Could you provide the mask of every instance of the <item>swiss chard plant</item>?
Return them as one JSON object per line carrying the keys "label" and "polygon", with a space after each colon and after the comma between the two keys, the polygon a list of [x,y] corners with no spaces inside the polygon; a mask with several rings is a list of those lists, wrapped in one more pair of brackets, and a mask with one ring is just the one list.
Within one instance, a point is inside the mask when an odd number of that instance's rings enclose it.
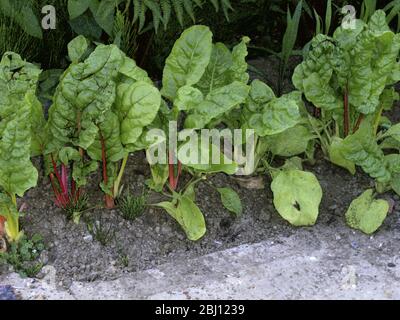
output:
{"label": "swiss chard plant", "polygon": [[49,117],[47,125],[47,142],[44,154],[48,156],[50,165],[49,174],[58,205],[64,209],[76,205],[81,195],[81,189],[87,182],[88,175],[97,170],[100,161],[103,181],[100,185],[106,196],[106,205],[109,209],[114,206],[114,198],[118,196],[122,177],[130,152],[143,148],[138,141],[145,129],[153,120],[157,114],[161,99],[159,91],[154,87],[146,72],[136,66],[135,62],[114,45],[99,45],[91,52],[88,40],[80,35],[69,44],[69,56],[72,62],[61,78],[53,99],[53,103],[49,110]]}
{"label": "swiss chard plant", "polygon": [[400,79],[400,64],[399,60],[400,34],[393,33],[387,24],[384,11],[377,10],[371,17],[368,23],[356,19],[354,28],[339,27],[334,33],[333,37],[319,35],[314,38],[307,59],[295,69],[293,81],[296,88],[304,93],[306,98],[319,111],[316,118],[310,117],[309,122],[318,136],[323,150],[331,162],[345,168],[354,174],[358,165],[377,182],[377,189],[382,192],[391,188],[398,193],[399,163],[398,125],[394,125],[384,116],[384,112],[390,111],[398,96],[393,87]]}
{"label": "swiss chard plant", "polygon": [[0,63],[0,183],[0,224],[4,226],[7,237],[10,242],[18,241],[23,234],[19,226],[19,219],[20,213],[17,204],[17,196],[22,197],[27,190],[37,185],[38,173],[30,159],[35,152],[41,140],[34,134],[39,132],[43,121],[42,107],[35,95],[37,84],[41,70],[36,66],[26,62],[17,54],[9,52],[4,54]]}
{"label": "swiss chard plant", "polygon": [[110,110],[111,106],[115,99],[116,84],[115,80],[118,70],[122,63],[122,55],[117,47],[100,45],[85,60],[84,58],[89,48],[89,42],[83,37],[77,37],[68,46],[71,64],[61,77],[53,99],[53,103],[49,110],[49,116],[46,128],[47,134],[47,141],[44,153],[49,162],[48,171],[55,196],[57,205],[65,209],[76,204],[81,194],[81,187],[85,185],[89,174],[97,169],[97,162],[86,156],[86,151],[95,140],[98,133],[98,124],[104,121],[106,112]]}
{"label": "swiss chard plant", "polygon": [[[241,110],[239,121],[242,129],[254,129],[256,137],[254,147],[254,167],[247,174],[262,171],[267,171],[273,179],[271,186],[274,197],[274,205],[281,216],[292,224],[298,226],[314,225],[318,215],[318,209],[322,196],[322,191],[317,179],[312,173],[302,171],[302,160],[297,155],[306,154],[310,159],[313,155],[315,137],[308,122],[308,113],[302,100],[301,92],[296,91],[277,97],[269,86],[259,80],[254,80],[251,84],[249,95]],[[278,168],[271,167],[271,161],[275,156],[289,158],[284,165]]]}
{"label": "swiss chard plant", "polygon": [[111,208],[114,206],[114,199],[118,197],[121,193],[122,187],[121,183],[128,159],[129,153],[145,149],[149,145],[145,138],[148,131],[148,126],[152,124],[158,112],[161,102],[161,95],[158,89],[155,87],[145,71],[139,68],[132,59],[125,57],[123,63],[119,70],[119,74],[117,78],[116,95],[115,100],[110,109],[105,115],[104,121],[98,124],[98,134],[95,141],[88,149],[88,155],[93,159],[102,162],[103,181],[100,186],[106,195],[106,207]]}
{"label": "swiss chard plant", "polygon": [[[201,129],[216,129],[217,125],[221,123],[224,116],[245,101],[249,90],[246,58],[247,54],[246,43],[250,40],[246,37],[230,51],[223,43],[212,44],[212,34],[208,27],[197,25],[184,31],[181,36],[176,42],[171,53],[167,59],[163,74],[161,93],[164,99],[158,116],[154,123],[173,136],[164,136],[159,143],[149,148],[148,152],[163,145],[167,150],[164,163],[152,163],[152,179],[149,186],[161,192],[166,184],[170,192],[171,201],[158,203],[157,206],[164,208],[182,227],[190,240],[198,240],[205,234],[206,228],[203,215],[195,202],[195,186],[200,181],[204,181],[209,175],[221,172],[228,174],[233,174],[238,170],[238,165],[222,152],[218,142],[207,139],[198,139]],[[219,188],[212,186],[221,196],[222,201],[230,211],[236,214],[240,214],[242,209],[240,200],[236,192],[229,188]],[[192,177],[183,186],[181,177],[184,170]],[[175,132],[167,129],[171,124],[175,126]],[[177,140],[175,148],[170,142]]]}

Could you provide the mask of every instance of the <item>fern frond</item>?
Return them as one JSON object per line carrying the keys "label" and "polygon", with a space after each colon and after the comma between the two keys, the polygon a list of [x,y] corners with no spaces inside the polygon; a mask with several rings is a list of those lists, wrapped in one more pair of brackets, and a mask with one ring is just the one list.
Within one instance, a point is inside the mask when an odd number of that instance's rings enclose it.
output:
{"label": "fern frond", "polygon": [[219,0],[210,0],[210,1],[213,5],[217,13],[219,10]]}
{"label": "fern frond", "polygon": [[193,7],[192,0],[183,0],[183,5],[186,12],[189,15],[193,22],[195,22],[194,10]]}
{"label": "fern frond", "polygon": [[201,0],[193,0],[193,1],[195,4],[197,6],[201,8],[202,8],[203,3],[202,2]]}
{"label": "fern frond", "polygon": [[[135,23],[139,21],[139,31],[142,31],[145,24],[146,16],[146,12],[150,10],[153,17],[153,23],[156,34],[162,21],[165,30],[166,30],[173,12],[182,28],[185,21],[185,16],[188,16],[195,23],[195,7],[202,7],[204,0],[133,0],[134,13],[133,14],[132,23]],[[221,8],[227,20],[229,21],[229,10],[233,10],[231,5],[230,0],[208,0],[212,3],[217,13]]]}
{"label": "fern frond", "polygon": [[221,6],[223,10],[225,17],[228,22],[230,21],[229,17],[229,13],[228,10],[233,10],[232,6],[229,0],[221,0]]}
{"label": "fern frond", "polygon": [[136,23],[140,15],[141,8],[141,4],[142,0],[133,0],[133,16],[132,23]]}
{"label": "fern frond", "polygon": [[146,6],[144,0],[142,0],[141,3],[139,15],[139,33],[141,32],[145,24],[146,16],[147,7]]}
{"label": "fern frond", "polygon": [[183,7],[182,0],[171,0],[175,11],[175,13],[177,17],[178,21],[182,27],[184,26],[183,19],[183,14],[184,12]]}
{"label": "fern frond", "polygon": [[161,0],[160,3],[161,8],[162,12],[162,19],[165,31],[167,28],[168,23],[170,19],[172,11],[170,0]]}
{"label": "fern frond", "polygon": [[160,5],[153,0],[145,0],[144,3],[148,9],[149,8],[151,10],[153,18],[153,23],[155,31],[155,33],[157,33],[162,17],[162,15]]}

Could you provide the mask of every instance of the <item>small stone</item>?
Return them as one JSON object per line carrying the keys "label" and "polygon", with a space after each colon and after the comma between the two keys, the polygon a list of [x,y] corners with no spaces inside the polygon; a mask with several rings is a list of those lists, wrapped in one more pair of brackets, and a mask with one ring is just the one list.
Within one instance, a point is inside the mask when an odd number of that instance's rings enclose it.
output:
{"label": "small stone", "polygon": [[341,240],[341,236],[339,234],[335,234],[335,240],[338,240],[336,241]]}
{"label": "small stone", "polygon": [[91,235],[88,235],[84,236],[83,240],[86,242],[92,242],[93,240],[93,236]]}
{"label": "small stone", "polygon": [[46,265],[48,262],[49,260],[48,253],[45,249],[45,251],[42,251],[40,255],[39,259],[43,265]]}
{"label": "small stone", "polygon": [[333,210],[337,209],[337,205],[335,204],[332,205],[327,208],[331,211],[335,211]]}
{"label": "small stone", "polygon": [[387,265],[389,268],[393,268],[397,266],[393,263],[388,263]]}

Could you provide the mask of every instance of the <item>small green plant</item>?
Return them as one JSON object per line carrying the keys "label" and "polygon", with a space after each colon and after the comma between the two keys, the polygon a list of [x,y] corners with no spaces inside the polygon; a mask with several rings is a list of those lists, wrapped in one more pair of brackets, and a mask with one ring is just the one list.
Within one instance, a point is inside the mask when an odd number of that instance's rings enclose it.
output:
{"label": "small green plant", "polygon": [[128,254],[126,254],[124,250],[120,247],[118,250],[119,258],[118,256],[118,261],[121,266],[125,268],[127,268],[129,265],[129,258]]}
{"label": "small green plant", "polygon": [[98,220],[93,219],[88,219],[87,224],[87,228],[89,232],[93,237],[96,241],[98,241],[101,245],[105,246],[111,242],[115,237],[115,231],[111,225],[107,225],[103,218],[99,214]]}
{"label": "small green plant", "polygon": [[133,195],[128,191],[125,195],[117,199],[117,204],[122,217],[127,220],[132,221],[138,217],[142,215],[145,209],[147,201],[147,193],[143,192],[141,195],[137,196]]}
{"label": "small green plant", "polygon": [[297,40],[298,34],[299,25],[303,7],[303,3],[304,2],[300,1],[297,6],[292,17],[289,8],[287,14],[287,26],[282,42],[282,50],[279,55],[280,59],[279,75],[278,88],[278,94],[282,94],[284,76],[288,66],[289,59],[293,54],[293,50]]}
{"label": "small green plant", "polygon": [[43,268],[43,263],[39,261],[40,254],[45,248],[42,237],[36,233],[33,237],[29,239],[26,235],[23,235],[18,242],[13,242],[9,243],[8,251],[4,253],[0,253],[0,264],[8,264],[13,266],[14,270],[24,277],[33,277]]}
{"label": "small green plant", "polygon": [[88,209],[88,196],[85,192],[80,195],[74,200],[76,201],[69,202],[66,206],[62,208],[65,213],[68,220],[72,220],[76,223],[79,223],[80,218],[84,212]]}

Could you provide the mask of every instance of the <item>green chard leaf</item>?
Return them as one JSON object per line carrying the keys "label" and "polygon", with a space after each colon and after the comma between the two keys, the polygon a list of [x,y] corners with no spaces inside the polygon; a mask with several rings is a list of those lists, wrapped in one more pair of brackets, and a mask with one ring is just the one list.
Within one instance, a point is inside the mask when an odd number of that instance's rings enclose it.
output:
{"label": "green chard leaf", "polygon": [[168,214],[178,222],[185,232],[189,240],[196,241],[203,237],[206,231],[206,226],[205,222],[204,217],[197,205],[187,196],[183,195],[184,196],[178,195],[177,203],[171,202],[162,202],[156,205],[166,210]]}
{"label": "green chard leaf", "polygon": [[317,219],[319,211],[319,207],[322,197],[322,190],[316,177],[311,173],[298,170],[283,170],[274,178],[271,187],[275,199],[273,200],[275,207],[281,216],[295,226],[307,226],[314,225]]}
{"label": "green chard leaf", "polygon": [[217,188],[217,190],[220,194],[222,203],[224,207],[237,216],[241,215],[243,210],[242,204],[239,196],[233,189],[224,187],[226,188]]}
{"label": "green chard leaf", "polygon": [[357,165],[362,167],[362,169],[372,177],[383,183],[391,181],[391,175],[383,152],[377,143],[374,135],[372,127],[368,121],[364,121],[359,130],[354,134],[350,135],[345,139],[343,140],[340,152],[346,160],[350,161]]}
{"label": "green chard leaf", "polygon": [[373,191],[372,189],[368,189],[360,196],[356,199],[352,201],[348,210],[346,213],[346,221],[349,226],[353,228],[361,231],[367,234],[371,234],[375,232],[382,224],[386,217],[389,210],[389,205],[387,201],[382,199],[378,200],[374,200]]}
{"label": "green chard leaf", "polygon": [[267,86],[260,85],[258,81],[255,81],[251,84],[250,97],[247,102],[246,109],[243,116],[245,117],[247,123],[247,127],[254,129],[257,134],[262,137],[269,135],[273,135],[281,133],[288,129],[297,125],[301,118],[299,105],[297,99],[294,99],[293,93],[284,95],[278,98],[275,98]]}
{"label": "green chard leaf", "polygon": [[199,25],[197,25],[185,30],[182,34],[180,38],[176,41],[171,53],[167,59],[163,74],[163,84],[162,95],[172,101],[175,99],[178,89],[183,86],[196,84],[202,77],[210,60],[212,48],[212,34],[208,27]]}

